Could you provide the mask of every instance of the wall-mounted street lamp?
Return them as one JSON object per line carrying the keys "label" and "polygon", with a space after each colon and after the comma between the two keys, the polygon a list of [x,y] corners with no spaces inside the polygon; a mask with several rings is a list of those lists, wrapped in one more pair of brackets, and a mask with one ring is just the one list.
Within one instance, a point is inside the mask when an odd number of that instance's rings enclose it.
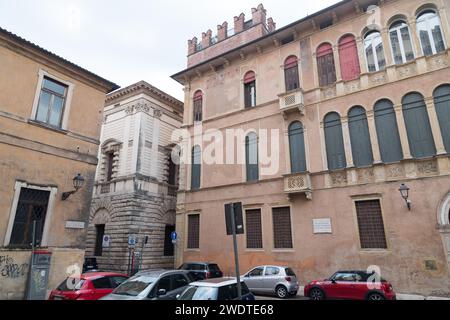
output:
{"label": "wall-mounted street lamp", "polygon": [[406,185],[403,183],[402,183],[399,189],[400,192],[402,197],[405,201],[409,211],[410,209],[411,211],[411,200],[407,199],[409,198],[409,192],[410,188]]}
{"label": "wall-mounted street lamp", "polygon": [[67,199],[71,195],[77,192],[83,185],[85,180],[83,176],[79,173],[73,178],[73,185],[75,190],[68,192],[64,192],[62,195],[62,199],[63,201]]}

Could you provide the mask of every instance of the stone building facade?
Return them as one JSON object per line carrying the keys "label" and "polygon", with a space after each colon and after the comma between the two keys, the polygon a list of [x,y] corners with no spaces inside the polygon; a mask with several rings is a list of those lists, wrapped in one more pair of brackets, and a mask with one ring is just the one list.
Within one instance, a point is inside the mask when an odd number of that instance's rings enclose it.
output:
{"label": "stone building facade", "polygon": [[[182,125],[183,103],[143,81],[107,95],[101,137],[101,147],[98,156],[100,160],[97,169],[89,221],[86,256],[96,256],[100,269],[113,271],[130,272],[137,269],[164,268],[173,268],[173,245],[169,237],[175,229],[175,210],[178,181],[178,166],[171,161],[172,146],[171,137],[173,131]],[[103,246],[103,235],[109,236],[110,243]],[[129,245],[129,236],[136,239],[136,245]]]}
{"label": "stone building facade", "polygon": [[[118,88],[118,86],[48,51],[5,30],[0,29],[0,174],[2,181],[0,188],[0,299],[22,299],[26,297],[26,286],[30,271],[33,221],[36,221],[36,247],[39,252],[50,255],[50,268],[39,273],[40,282],[35,286],[44,294],[57,286],[69,275],[76,271],[76,265],[81,269],[83,262],[88,218],[96,166],[103,107],[106,94]],[[84,185],[64,201],[63,193],[74,190],[73,178],[79,174],[84,178]]]}
{"label": "stone building facade", "polygon": [[[272,19],[266,19],[266,12],[262,5],[252,9],[252,19],[246,22],[244,14],[235,18],[235,32],[220,36],[202,42],[201,46],[193,46],[195,39],[189,41],[188,68],[172,76],[185,86],[184,147],[194,160],[181,166],[176,227],[180,237],[176,253],[177,264],[190,260],[216,261],[226,273],[233,274],[233,250],[231,238],[225,235],[224,203],[243,202],[245,235],[238,236],[241,270],[245,271],[262,264],[290,265],[296,271],[302,284],[314,279],[322,279],[341,269],[379,268],[382,275],[391,281],[398,292],[416,292],[426,294],[450,294],[450,120],[450,10],[448,0],[347,0],[276,30]],[[201,160],[210,156],[211,139],[198,139],[200,131],[213,129],[226,139],[218,148],[223,151],[223,159],[212,163]],[[230,151],[235,154],[243,148],[245,163],[227,162]],[[403,183],[410,189],[406,203],[398,189]],[[241,130],[243,135],[225,135],[229,129]],[[239,29],[239,17],[244,19],[244,29]],[[265,135],[269,137],[269,148],[264,145]]]}

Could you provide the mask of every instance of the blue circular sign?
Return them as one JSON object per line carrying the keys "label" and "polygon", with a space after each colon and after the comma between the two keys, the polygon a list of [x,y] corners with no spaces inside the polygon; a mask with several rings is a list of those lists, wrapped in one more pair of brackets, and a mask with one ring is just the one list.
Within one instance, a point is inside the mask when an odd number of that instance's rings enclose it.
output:
{"label": "blue circular sign", "polygon": [[177,238],[177,233],[174,231],[170,234],[171,240],[176,240]]}

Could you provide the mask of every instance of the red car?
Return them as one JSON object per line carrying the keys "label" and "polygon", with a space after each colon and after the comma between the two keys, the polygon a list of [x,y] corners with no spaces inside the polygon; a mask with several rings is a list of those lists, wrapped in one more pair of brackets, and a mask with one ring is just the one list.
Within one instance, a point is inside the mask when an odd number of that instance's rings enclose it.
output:
{"label": "red car", "polygon": [[52,291],[49,297],[49,300],[96,300],[112,292],[115,288],[128,279],[128,276],[122,274],[107,272],[92,272],[83,274],[78,278],[68,278],[61,283],[56,290]]}
{"label": "red car", "polygon": [[396,300],[396,295],[391,284],[376,274],[363,271],[338,271],[328,279],[321,281],[313,281],[306,285],[304,289],[304,295],[312,300],[335,299],[370,300]]}

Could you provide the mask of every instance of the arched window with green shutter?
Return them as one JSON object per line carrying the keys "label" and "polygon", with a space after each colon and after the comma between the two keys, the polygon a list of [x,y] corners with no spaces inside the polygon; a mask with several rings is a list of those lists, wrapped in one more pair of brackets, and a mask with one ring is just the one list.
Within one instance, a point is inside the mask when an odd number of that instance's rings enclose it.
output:
{"label": "arched window with green shutter", "polygon": [[348,121],[354,166],[359,167],[369,166],[373,164],[373,156],[368,125],[366,114],[366,110],[360,106],[354,106],[349,110],[348,115]]}
{"label": "arched window with green shutter", "polygon": [[298,121],[295,121],[290,124],[288,129],[289,141],[290,152],[291,170],[292,173],[299,173],[307,171],[305,151],[304,131],[302,123]]}
{"label": "arched window with green shutter", "polygon": [[439,87],[434,91],[434,100],[436,111],[438,118],[441,132],[445,148],[448,154],[450,152],[450,84],[446,84]]}
{"label": "arched window with green shutter", "polygon": [[403,114],[408,137],[411,154],[414,158],[422,158],[436,155],[436,149],[432,133],[428,115],[423,96],[420,93],[414,92],[405,95],[402,101]]}
{"label": "arched window with green shutter", "polygon": [[327,154],[328,170],[334,170],[341,169],[346,167],[346,161],[344,145],[343,140],[342,130],[342,126],[339,114],[335,112],[329,112],[324,118],[324,126],[326,149]]}
{"label": "arched window with green shutter", "polygon": [[389,163],[397,162],[403,159],[403,154],[397,123],[395,111],[393,107],[393,104],[390,100],[384,99],[377,102],[374,107],[375,122],[378,140],[382,162]]}
{"label": "arched window with green shutter", "polygon": [[255,181],[259,180],[258,156],[258,138],[255,132],[250,132],[245,138],[246,162],[246,175],[247,181]]}
{"label": "arched window with green shutter", "polygon": [[191,189],[195,190],[200,188],[201,176],[201,149],[199,145],[197,145],[192,148],[192,153],[191,174]]}

